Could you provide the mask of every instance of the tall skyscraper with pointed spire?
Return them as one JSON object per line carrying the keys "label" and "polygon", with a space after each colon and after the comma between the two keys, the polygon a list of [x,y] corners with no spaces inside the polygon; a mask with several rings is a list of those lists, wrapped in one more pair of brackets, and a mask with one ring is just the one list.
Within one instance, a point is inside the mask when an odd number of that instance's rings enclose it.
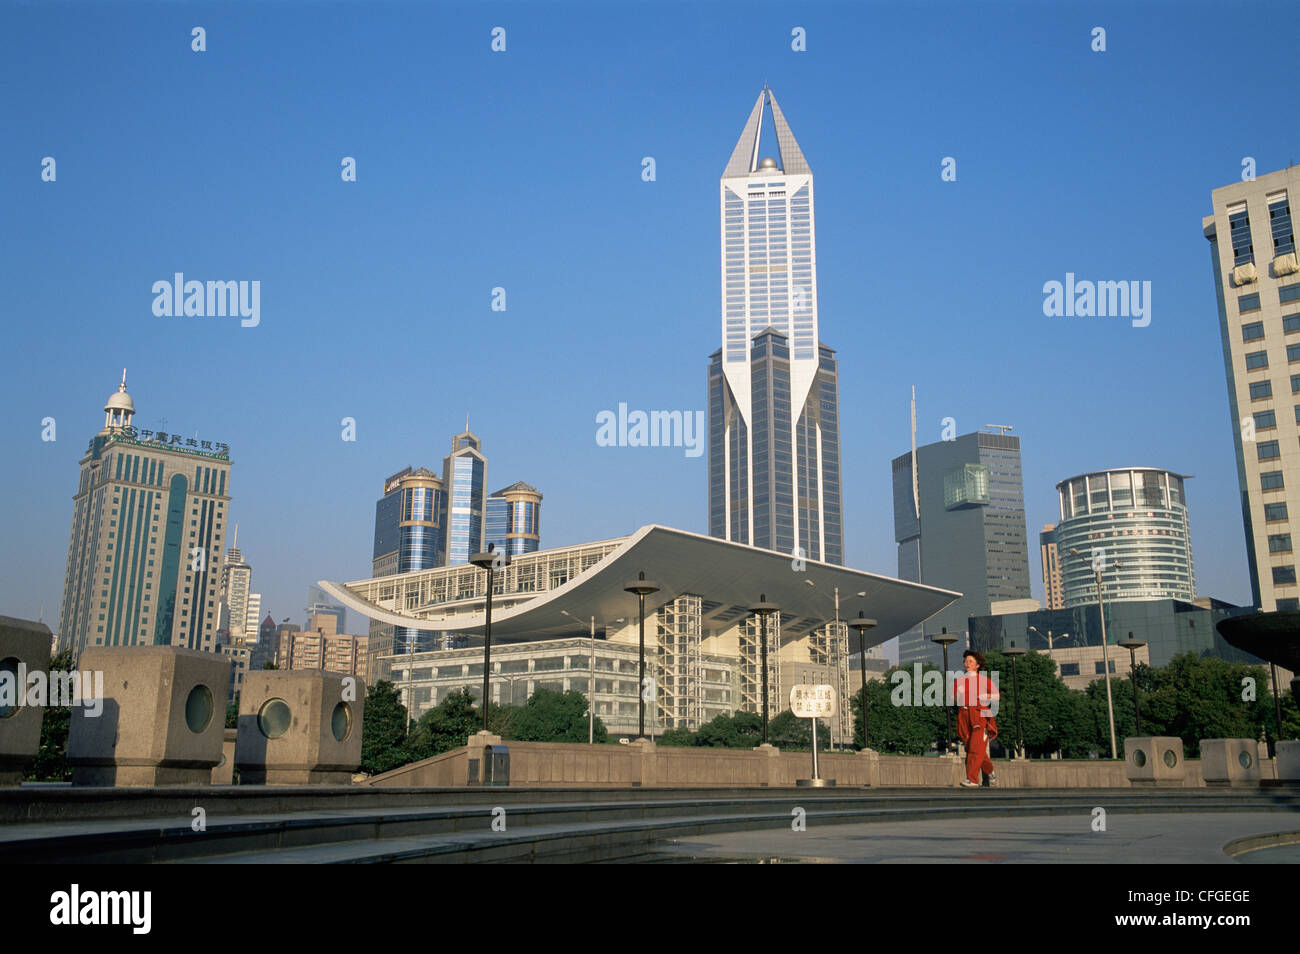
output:
{"label": "tall skyscraper with pointed spire", "polygon": [[[713,536],[834,564],[843,564],[837,361],[834,350],[819,341],[813,174],[771,90],[764,86],[723,173],[720,184],[722,347],[709,358],[709,529]],[[777,156],[760,158],[764,121],[769,105]]]}

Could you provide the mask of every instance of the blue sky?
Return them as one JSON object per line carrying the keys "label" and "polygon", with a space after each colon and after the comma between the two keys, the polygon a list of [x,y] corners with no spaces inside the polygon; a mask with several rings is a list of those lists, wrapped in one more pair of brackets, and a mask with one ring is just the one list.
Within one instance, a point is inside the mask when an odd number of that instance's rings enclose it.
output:
{"label": "blue sky", "polygon": [[[1021,437],[1034,595],[1042,597],[1035,532],[1057,517],[1055,483],[1087,469],[1147,464],[1195,475],[1188,492],[1199,592],[1243,603],[1250,595],[1208,244],[1200,233],[1212,189],[1239,179],[1246,155],[1265,173],[1286,166],[1298,150],[1293,125],[1275,108],[1277,81],[1295,61],[1285,4],[568,4],[524,4],[0,4],[0,280],[6,359],[0,394],[11,428],[0,478],[0,614],[57,621],[78,462],[125,365],[139,424],[229,442],[233,461],[231,514],[267,611],[299,620],[308,583],[369,575],[374,507],[384,477],[409,464],[438,468],[467,412],[488,456],[491,490],[523,479],[543,490],[543,546],[614,537],[649,522],[706,531],[706,460],[673,448],[597,447],[595,415],[608,408],[703,410],[708,355],[720,345],[717,181],[763,82],[770,83],[815,174],[821,336],[840,356],[846,558],[855,568],[895,573],[889,460],[907,448],[909,387],[917,385],[920,442],[938,441],[944,416],[962,432],[1009,423]],[[155,317],[151,285],[179,271],[192,278],[261,281],[261,321]],[[1152,282],[1152,321],[1044,317],[1042,284],[1076,277]],[[358,182],[340,181],[342,157],[356,158]],[[956,158],[957,181],[941,182],[940,161]],[[40,181],[44,156],[56,158],[57,181]],[[56,418],[58,440],[41,441],[42,418]],[[207,52],[191,51],[192,27],[205,28]],[[506,52],[489,49],[495,26],[506,28]],[[1091,50],[1093,27],[1106,28],[1106,52]],[[792,28],[806,29],[807,51],[791,50]],[[356,442],[341,440],[343,417],[356,419]],[[656,159],[656,181],[641,180],[644,156]],[[506,312],[490,309],[496,286],[506,288]]]}

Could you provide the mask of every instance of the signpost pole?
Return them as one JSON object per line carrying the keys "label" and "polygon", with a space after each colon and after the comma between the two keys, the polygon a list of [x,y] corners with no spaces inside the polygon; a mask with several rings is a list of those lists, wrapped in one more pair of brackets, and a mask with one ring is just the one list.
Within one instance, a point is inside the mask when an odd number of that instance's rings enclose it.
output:
{"label": "signpost pole", "polygon": [[810,718],[812,730],[812,770],[810,779],[796,779],[796,787],[835,787],[835,779],[824,779],[820,776],[817,731],[819,718],[832,719],[837,713],[837,700],[834,686],[829,685],[797,685],[791,689],[790,700],[792,713],[798,718]]}
{"label": "signpost pole", "polygon": [[817,720],[817,719],[813,716],[812,721],[812,779],[816,780],[820,780],[818,760]]}

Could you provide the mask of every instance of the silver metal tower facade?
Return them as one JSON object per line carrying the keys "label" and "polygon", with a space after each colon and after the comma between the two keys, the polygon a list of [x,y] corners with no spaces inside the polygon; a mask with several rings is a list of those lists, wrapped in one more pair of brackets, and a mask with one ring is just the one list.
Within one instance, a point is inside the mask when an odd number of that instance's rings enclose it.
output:
{"label": "silver metal tower facade", "polygon": [[[813,175],[773,94],[763,88],[720,181],[722,348],[711,356],[709,379],[710,439],[710,535],[838,565],[843,562],[837,366],[834,350],[819,342]],[[759,158],[766,108],[770,107],[778,156]]]}

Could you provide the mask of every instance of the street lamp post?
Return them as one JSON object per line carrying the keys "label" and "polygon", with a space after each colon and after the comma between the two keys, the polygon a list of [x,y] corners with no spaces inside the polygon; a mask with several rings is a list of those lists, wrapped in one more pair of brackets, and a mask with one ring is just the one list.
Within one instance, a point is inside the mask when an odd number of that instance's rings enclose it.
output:
{"label": "street lamp post", "polygon": [[1022,647],[1018,649],[1013,641],[1010,646],[1002,649],[1002,654],[1011,658],[1013,665],[1013,686],[1015,697],[1016,735],[1016,758],[1023,757],[1020,697],[1018,685],[1017,659],[1028,651]]}
{"label": "street lamp post", "polygon": [[636,594],[638,598],[639,622],[639,654],[640,658],[639,673],[639,729],[638,738],[645,739],[645,691],[646,687],[645,662],[645,596],[659,590],[658,585],[646,580],[644,571],[640,571],[637,580],[625,586],[625,591]]}
{"label": "street lamp post", "polygon": [[871,629],[876,627],[878,622],[874,619],[865,618],[864,612],[860,611],[857,618],[848,623],[849,627],[857,631],[860,642],[861,678],[862,690],[862,719],[864,739],[863,748],[869,748],[867,730],[866,661],[865,635]]}
{"label": "street lamp post", "polygon": [[[1109,665],[1102,583],[1105,561],[1103,556],[1100,560],[1094,559],[1091,564],[1096,581],[1103,653],[1103,671],[1107,696],[1107,703],[1112,759],[1118,759]],[[1071,548],[1070,553],[1083,562],[1089,562],[1076,548]],[[1122,565],[1117,562],[1112,565],[1118,570]]]}
{"label": "street lamp post", "polygon": [[509,553],[495,553],[495,544],[489,543],[487,551],[474,554],[470,557],[469,563],[487,571],[485,619],[485,632],[483,686],[481,699],[483,711],[483,732],[489,732],[490,666],[492,605],[494,570],[499,565],[504,566],[510,563]]}
{"label": "street lamp post", "polygon": [[1131,668],[1131,679],[1132,683],[1135,715],[1135,735],[1141,736],[1140,721],[1140,715],[1136,677],[1136,667],[1135,654],[1137,649],[1147,645],[1144,641],[1134,639],[1133,633],[1129,632],[1127,639],[1117,644],[1130,650]]}
{"label": "street lamp post", "polygon": [[768,744],[769,684],[768,671],[768,617],[775,612],[779,612],[779,606],[766,602],[766,594],[760,594],[760,602],[750,607],[750,612],[759,616],[760,622],[760,662],[762,682],[762,744]]}
{"label": "street lamp post", "polygon": [[946,627],[942,627],[939,635],[930,637],[931,641],[941,644],[943,652],[944,685],[945,733],[945,742],[944,753],[948,751],[951,746],[951,716],[948,697],[949,664],[948,649],[951,644],[957,641],[957,636],[947,634]]}
{"label": "street lamp post", "polygon": [[[844,741],[842,737],[842,721],[838,716],[835,720],[835,729],[831,739],[831,748],[834,748],[837,736],[839,738],[840,748],[844,749]],[[833,595],[835,614],[836,633],[838,639],[838,627],[840,620],[839,586],[834,586]],[[838,665],[834,674],[834,678],[837,694],[840,683],[840,669]],[[815,581],[805,580],[806,585],[815,589],[816,585]],[[843,659],[847,651],[847,645],[844,653],[835,653],[838,658]],[[825,596],[824,591],[821,595]]]}
{"label": "street lamp post", "polygon": [[[595,646],[595,632],[594,615],[590,619],[589,680],[589,744],[594,744],[594,718],[595,696],[594,682],[595,676],[594,666]],[[578,619],[566,610],[560,609],[562,614],[579,623]]]}

